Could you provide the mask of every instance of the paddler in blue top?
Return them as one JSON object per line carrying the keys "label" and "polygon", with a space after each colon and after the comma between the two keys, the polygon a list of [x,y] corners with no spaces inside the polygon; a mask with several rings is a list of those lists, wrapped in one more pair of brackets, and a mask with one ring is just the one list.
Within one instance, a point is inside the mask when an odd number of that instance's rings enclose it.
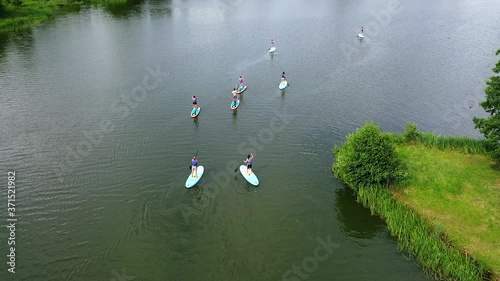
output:
{"label": "paddler in blue top", "polygon": [[198,177],[197,173],[198,161],[196,157],[193,157],[192,160],[191,164],[192,172],[191,176],[194,178],[197,178]]}
{"label": "paddler in blue top", "polygon": [[243,82],[244,79],[241,75],[239,78],[239,86],[242,87],[244,85]]}
{"label": "paddler in blue top", "polygon": [[249,176],[251,175],[252,171],[252,167],[253,159],[254,157],[252,153],[250,153],[247,157],[247,159],[243,162],[247,164],[247,171]]}
{"label": "paddler in blue top", "polygon": [[193,95],[192,100],[193,105],[193,109],[196,109],[198,107],[197,103],[197,99],[195,95]]}
{"label": "paddler in blue top", "polygon": [[284,73],[283,71],[282,76],[282,81],[286,81],[285,71]]}

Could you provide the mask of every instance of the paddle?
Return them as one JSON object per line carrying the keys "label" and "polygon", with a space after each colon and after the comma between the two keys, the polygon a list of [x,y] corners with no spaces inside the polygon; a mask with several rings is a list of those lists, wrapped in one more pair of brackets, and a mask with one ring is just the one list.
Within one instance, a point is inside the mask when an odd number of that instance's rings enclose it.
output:
{"label": "paddle", "polygon": [[[239,165],[235,170],[234,172],[237,172],[238,168],[239,170]],[[245,162],[244,160],[243,162]]]}
{"label": "paddle", "polygon": [[235,170],[234,172],[237,172],[238,168],[239,170],[239,165]]}
{"label": "paddle", "polygon": [[[198,149],[197,151],[194,157],[196,157],[198,153]],[[190,164],[189,169],[192,170],[192,166]]]}
{"label": "paddle", "polygon": [[[237,172],[238,168],[239,170],[239,165],[235,170],[234,172]],[[248,159],[246,159],[242,162],[244,162]],[[254,131],[252,130],[251,130],[252,132]],[[255,133],[254,132],[254,134],[255,134]]]}

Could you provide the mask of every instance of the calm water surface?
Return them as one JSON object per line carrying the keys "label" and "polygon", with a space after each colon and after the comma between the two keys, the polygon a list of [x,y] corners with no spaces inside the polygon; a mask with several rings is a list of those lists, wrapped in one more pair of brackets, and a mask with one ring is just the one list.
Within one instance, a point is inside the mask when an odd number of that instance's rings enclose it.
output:
{"label": "calm water surface", "polygon": [[[406,123],[414,120],[421,129],[443,134],[479,136],[470,118],[484,114],[478,103],[484,96],[484,83],[497,59],[493,53],[500,45],[500,5],[495,1],[447,1],[390,3],[385,1],[242,1],[219,0],[213,1],[150,1],[101,7],[89,7],[26,31],[0,37],[0,166],[6,187],[7,170],[17,172],[16,275],[6,272],[7,228],[0,228],[0,280],[415,280],[429,280],[414,261],[397,252],[396,240],[388,235],[383,222],[356,203],[350,191],[333,178],[331,147],[342,143],[346,135],[371,119],[380,124],[383,130],[402,131]],[[255,153],[254,170],[262,183],[257,188],[248,185],[236,169],[249,151]],[[196,188],[184,189],[190,159],[196,152],[207,173]],[[236,113],[230,111],[230,91],[241,74],[249,86]],[[189,118],[191,94],[196,94],[203,111],[197,121]],[[286,71],[290,86],[283,92],[277,90],[281,72]],[[272,56],[267,52],[271,38],[276,41],[277,50]],[[6,225],[6,199],[2,201],[2,226]],[[355,36],[363,24],[366,36],[361,42]],[[324,240],[334,245],[330,250],[321,249]]]}

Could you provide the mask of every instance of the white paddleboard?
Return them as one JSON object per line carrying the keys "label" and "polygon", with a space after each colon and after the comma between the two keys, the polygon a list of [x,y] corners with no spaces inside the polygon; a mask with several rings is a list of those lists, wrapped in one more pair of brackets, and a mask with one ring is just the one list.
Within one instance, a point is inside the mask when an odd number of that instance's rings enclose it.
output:
{"label": "white paddleboard", "polygon": [[364,35],[360,33],[360,34],[357,35],[357,37],[362,38],[364,38]]}
{"label": "white paddleboard", "polygon": [[199,180],[200,180],[203,175],[204,171],[204,167],[202,166],[198,166],[197,171],[197,173],[198,177],[192,177],[192,171],[189,175],[186,181],[186,185],[185,183],[186,188],[190,188],[197,184]]}
{"label": "white paddleboard", "polygon": [[284,90],[288,85],[287,81],[285,80],[283,81],[279,84],[279,88],[280,90]]}
{"label": "white paddleboard", "polygon": [[247,170],[247,166],[245,165],[241,165],[240,167],[240,171],[244,178],[251,184],[255,186],[257,186],[259,185],[259,181],[257,177],[253,172],[253,168],[251,174],[249,177]]}
{"label": "white paddleboard", "polygon": [[275,52],[276,48],[277,47],[272,47],[269,49],[269,53],[271,53]]}

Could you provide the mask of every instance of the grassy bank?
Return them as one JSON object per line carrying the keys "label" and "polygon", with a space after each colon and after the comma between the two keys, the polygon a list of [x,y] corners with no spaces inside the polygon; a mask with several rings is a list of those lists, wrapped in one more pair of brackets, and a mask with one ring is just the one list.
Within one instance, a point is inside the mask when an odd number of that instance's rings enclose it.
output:
{"label": "grassy bank", "polygon": [[382,216],[386,222],[390,234],[398,239],[398,249],[411,254],[428,274],[433,276],[437,280],[484,280],[489,277],[488,267],[481,262],[476,261],[473,257],[466,253],[451,245],[446,239],[442,228],[435,228],[425,220],[416,212],[406,206],[403,202],[396,200],[386,189],[372,186],[360,187],[357,194],[358,201],[371,210],[373,214],[378,214]]}
{"label": "grassy bank", "polygon": [[483,264],[494,271],[498,279],[500,272],[500,172],[484,154],[467,154],[455,151],[430,148],[420,145],[412,146],[408,145],[398,147],[397,153],[402,156],[408,166],[410,174],[409,184],[404,188],[393,192],[394,197],[414,210],[423,218],[438,232],[443,234],[445,238],[464,252],[473,256]]}
{"label": "grassy bank", "polygon": [[[490,149],[484,141],[470,138],[440,137],[430,133],[421,133],[416,131],[416,127],[409,126],[404,134],[381,133],[372,122],[347,137],[346,143],[334,149],[336,160],[333,166],[334,174],[356,191],[358,201],[370,209],[373,214],[379,214],[386,221],[389,232],[398,239],[398,248],[411,254],[428,273],[439,280],[500,280],[500,244],[500,172],[484,154]],[[373,174],[381,171],[377,168],[395,162],[403,163],[398,168],[387,174],[387,183],[382,179],[373,182]],[[391,139],[394,146],[384,148],[385,153],[379,149],[379,144],[386,143],[386,139]],[[397,181],[391,180],[395,175],[401,175]]]}
{"label": "grassy bank", "polygon": [[9,32],[31,27],[53,18],[56,15],[78,10],[81,5],[104,3],[126,3],[128,0],[82,0],[78,1],[68,0],[23,0],[20,5],[9,4],[4,1],[0,0],[3,4],[3,10],[0,14],[0,33]]}

